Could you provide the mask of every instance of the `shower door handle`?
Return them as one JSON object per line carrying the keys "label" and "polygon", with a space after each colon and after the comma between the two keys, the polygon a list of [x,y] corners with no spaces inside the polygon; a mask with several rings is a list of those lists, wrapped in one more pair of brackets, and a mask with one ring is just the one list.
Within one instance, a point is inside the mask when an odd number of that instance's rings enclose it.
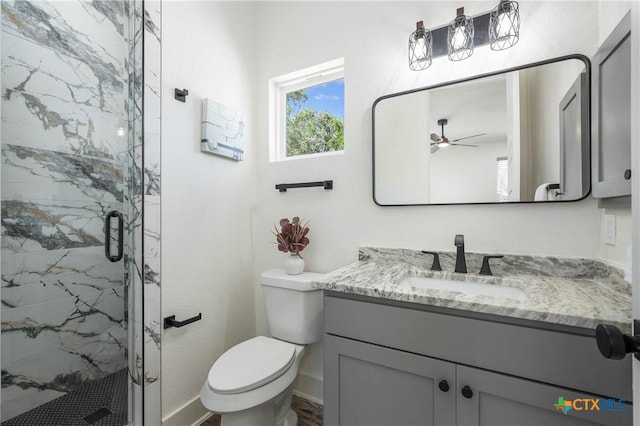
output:
{"label": "shower door handle", "polygon": [[[124,222],[122,214],[116,210],[110,212],[106,215],[105,222],[104,230],[105,234],[105,255],[108,260],[112,262],[116,262],[122,259],[123,255],[123,224]],[[117,253],[115,256],[111,254],[111,219],[116,216],[118,220],[118,230],[117,249]]]}
{"label": "shower door handle", "polygon": [[634,319],[633,324],[633,335],[625,335],[615,325],[598,324],[595,330],[595,335],[598,348],[602,355],[606,358],[617,360],[621,360],[625,358],[627,353],[634,353],[636,358],[640,361],[640,321]]}

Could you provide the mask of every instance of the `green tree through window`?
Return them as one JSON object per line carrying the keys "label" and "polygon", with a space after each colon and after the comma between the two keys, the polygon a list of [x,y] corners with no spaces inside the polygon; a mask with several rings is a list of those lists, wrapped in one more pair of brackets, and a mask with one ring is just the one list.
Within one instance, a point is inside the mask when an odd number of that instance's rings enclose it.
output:
{"label": "green tree through window", "polygon": [[[309,154],[321,153],[333,151],[340,151],[344,149],[344,121],[343,117],[344,97],[334,93],[344,93],[343,80],[341,79],[326,84],[289,92],[286,96],[286,157]],[[316,93],[322,85],[324,87],[336,84],[339,88],[333,87],[330,95]],[[327,106],[328,102],[333,102],[334,106]],[[313,99],[309,97],[311,92]]]}

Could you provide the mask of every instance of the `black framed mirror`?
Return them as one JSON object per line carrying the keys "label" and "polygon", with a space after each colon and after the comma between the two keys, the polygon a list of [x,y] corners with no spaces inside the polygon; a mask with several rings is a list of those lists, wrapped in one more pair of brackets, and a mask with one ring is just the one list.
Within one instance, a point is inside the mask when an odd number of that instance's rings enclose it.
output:
{"label": "black framed mirror", "polygon": [[375,203],[382,206],[454,204],[523,203],[578,201],[590,193],[590,61],[586,56],[575,54],[428,87],[382,96],[374,102],[372,112],[373,136],[373,196]]}

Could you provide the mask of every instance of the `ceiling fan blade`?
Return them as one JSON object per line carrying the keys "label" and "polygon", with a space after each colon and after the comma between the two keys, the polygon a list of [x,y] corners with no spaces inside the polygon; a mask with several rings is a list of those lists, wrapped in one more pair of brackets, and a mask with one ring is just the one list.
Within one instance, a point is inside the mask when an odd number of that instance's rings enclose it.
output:
{"label": "ceiling fan blade", "polygon": [[474,147],[480,147],[477,145],[466,144],[450,143],[451,145],[456,146]]}
{"label": "ceiling fan blade", "polygon": [[432,154],[439,150],[439,146],[438,148],[437,144],[431,144],[434,146],[431,146],[431,152]]}
{"label": "ceiling fan blade", "polygon": [[456,142],[462,140],[471,138],[481,136],[486,135],[486,133],[480,133],[482,134],[478,134],[469,136],[456,139],[451,141],[452,142]]}
{"label": "ceiling fan blade", "polygon": [[436,142],[440,140],[441,137],[438,135],[434,133],[433,132],[430,136],[431,140]]}

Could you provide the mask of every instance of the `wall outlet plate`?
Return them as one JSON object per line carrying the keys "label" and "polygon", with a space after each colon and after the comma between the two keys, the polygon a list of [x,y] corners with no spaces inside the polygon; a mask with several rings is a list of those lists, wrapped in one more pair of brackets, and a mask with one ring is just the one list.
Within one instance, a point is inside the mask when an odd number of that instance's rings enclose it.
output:
{"label": "wall outlet plate", "polygon": [[604,226],[603,227],[603,234],[604,243],[615,246],[616,244],[616,216],[613,214],[604,214],[603,217]]}

